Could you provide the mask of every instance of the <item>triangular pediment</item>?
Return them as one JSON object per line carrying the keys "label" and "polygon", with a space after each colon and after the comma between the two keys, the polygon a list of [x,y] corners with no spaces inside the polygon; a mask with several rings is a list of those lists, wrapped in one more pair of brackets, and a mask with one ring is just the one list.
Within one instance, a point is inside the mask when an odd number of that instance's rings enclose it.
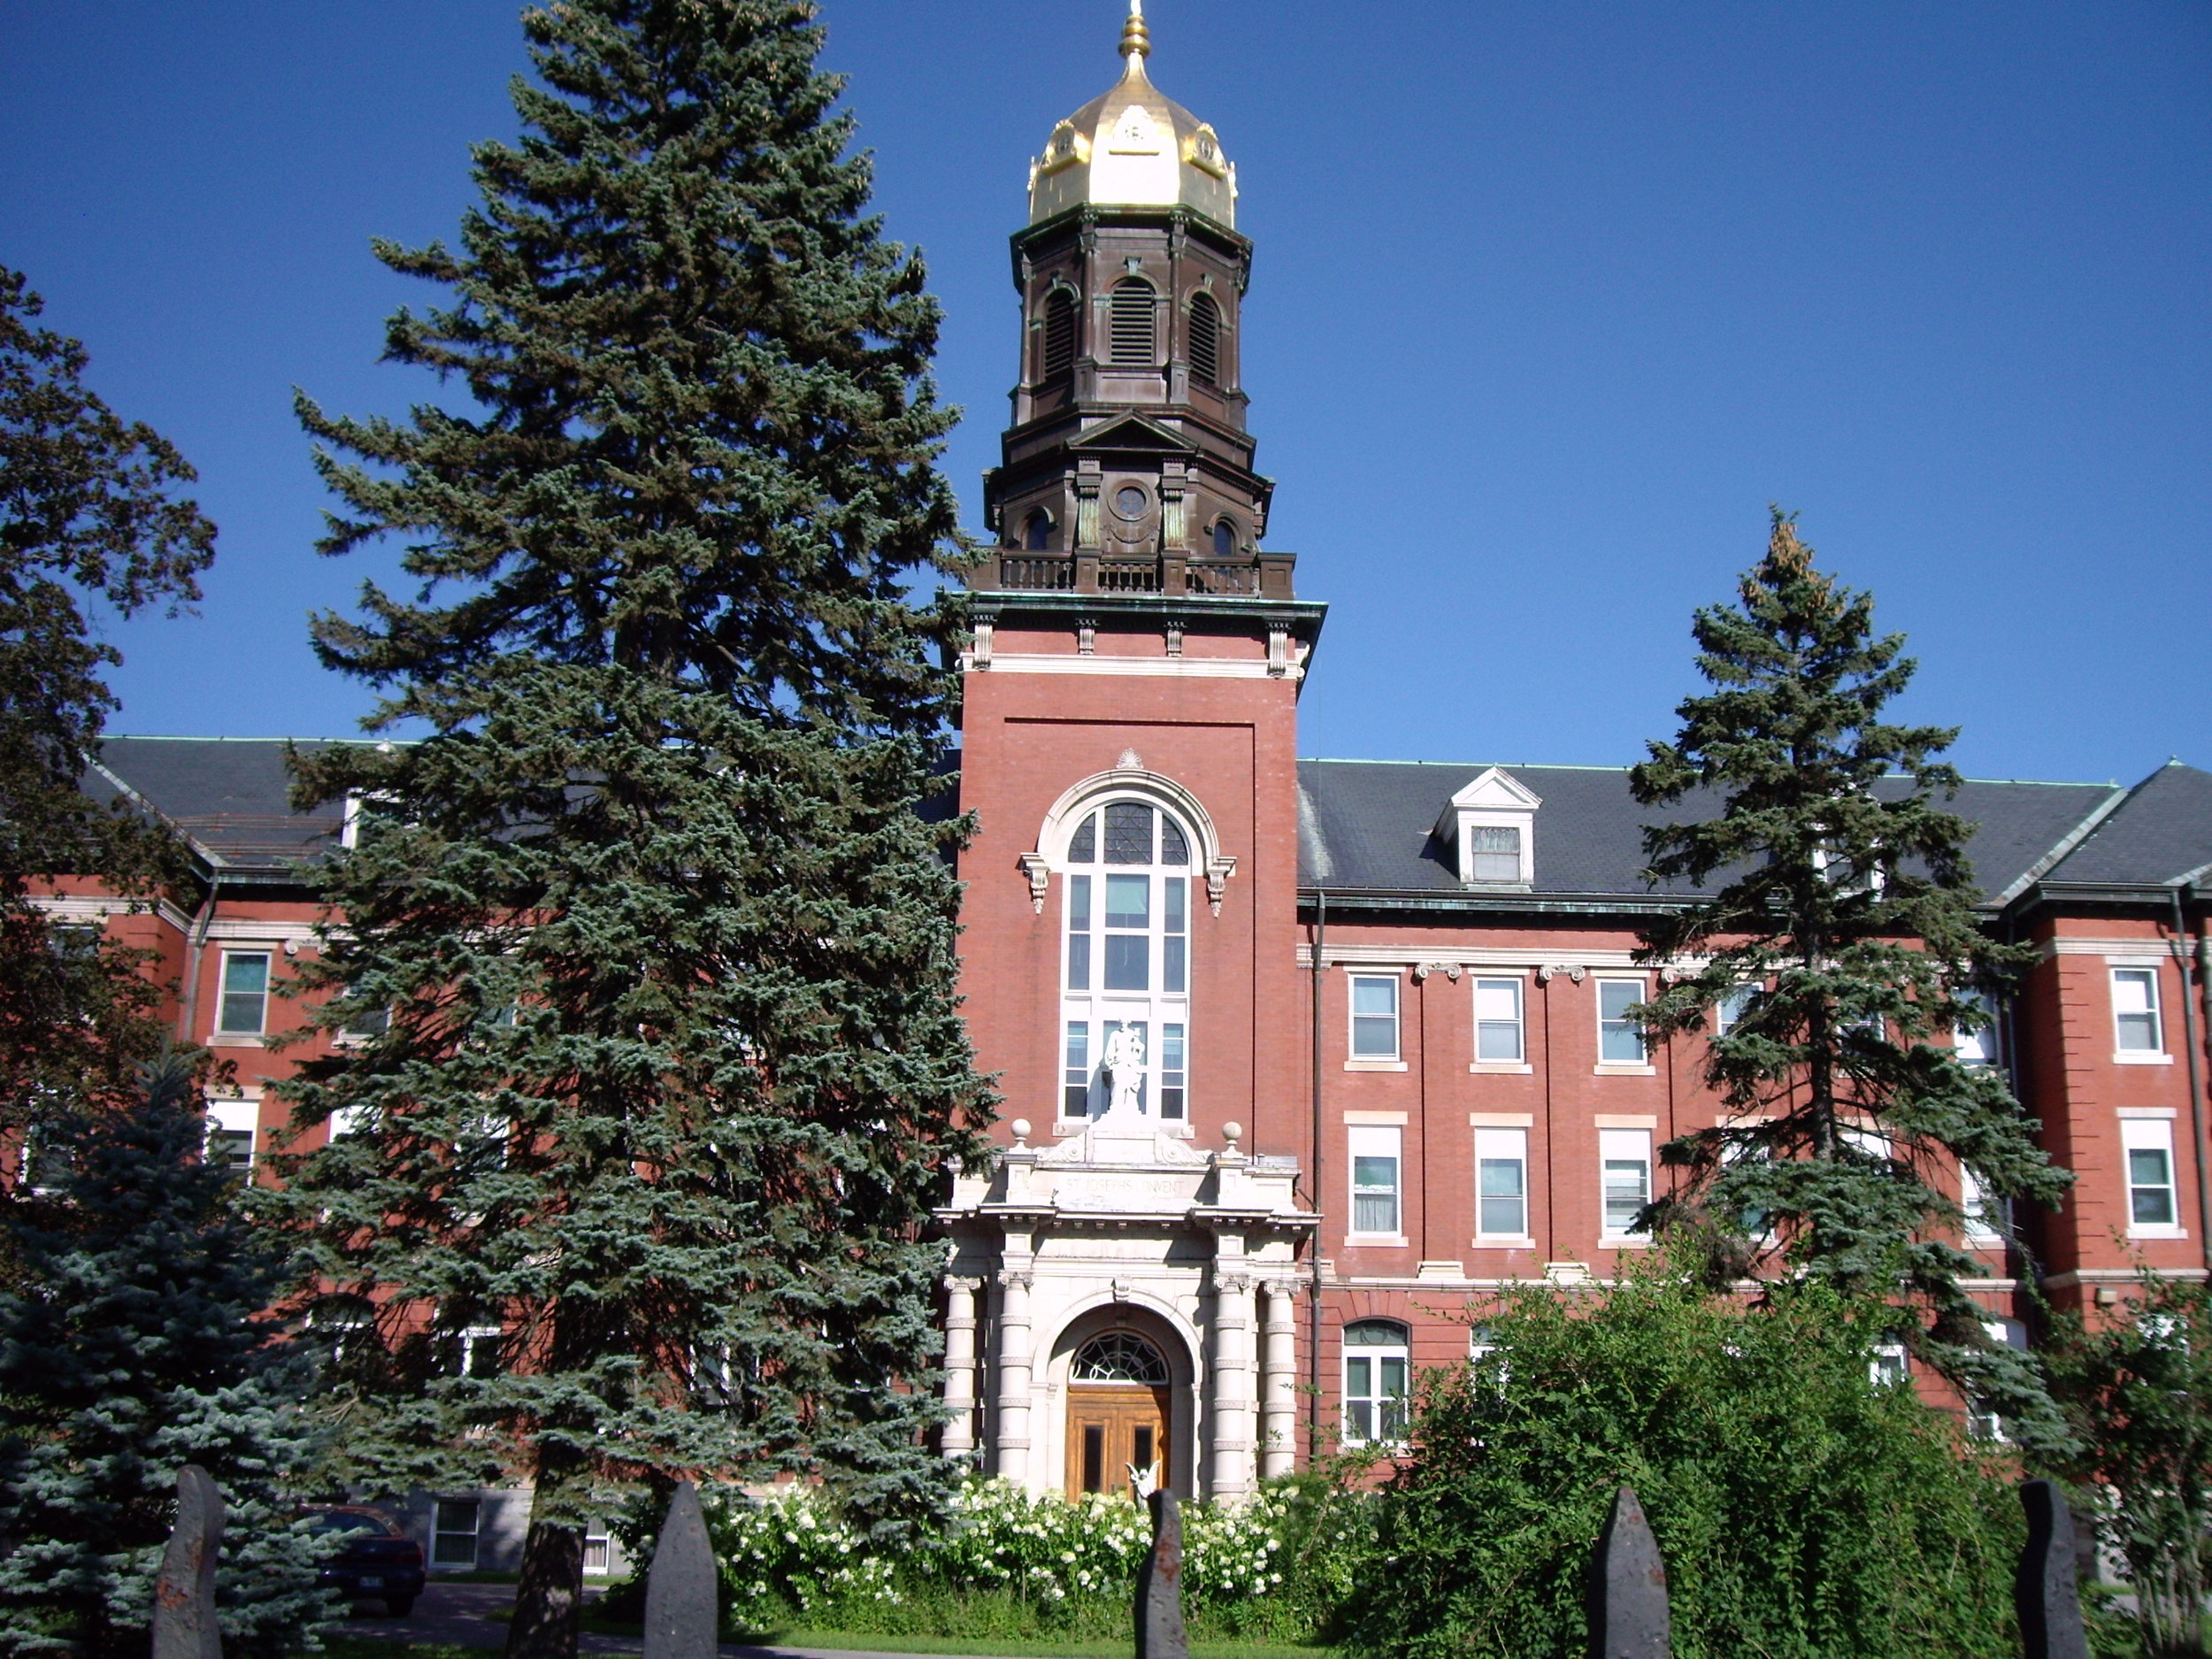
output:
{"label": "triangular pediment", "polygon": [[1455,809],[1518,810],[1532,811],[1541,806],[1541,799],[1509,773],[1496,766],[1486,768],[1451,797],[1451,806]]}
{"label": "triangular pediment", "polygon": [[1079,450],[1188,454],[1197,453],[1199,447],[1194,441],[1141,415],[1131,414],[1111,419],[1071,438],[1068,447]]}

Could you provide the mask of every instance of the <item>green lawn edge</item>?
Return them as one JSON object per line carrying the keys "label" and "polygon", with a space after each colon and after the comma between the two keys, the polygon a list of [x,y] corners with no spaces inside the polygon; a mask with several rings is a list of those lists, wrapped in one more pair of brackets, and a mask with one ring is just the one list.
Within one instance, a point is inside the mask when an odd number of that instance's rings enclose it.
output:
{"label": "green lawn edge", "polygon": [[[1130,1641],[1063,1641],[897,1635],[795,1627],[769,1632],[756,1632],[732,1645],[841,1652],[978,1655],[978,1659],[1124,1659],[1133,1650]],[[324,1650],[333,1659],[479,1659],[490,1649],[346,1636],[328,1637]],[[1192,1641],[1190,1659],[1320,1659],[1330,1652],[1326,1647],[1285,1644]]]}

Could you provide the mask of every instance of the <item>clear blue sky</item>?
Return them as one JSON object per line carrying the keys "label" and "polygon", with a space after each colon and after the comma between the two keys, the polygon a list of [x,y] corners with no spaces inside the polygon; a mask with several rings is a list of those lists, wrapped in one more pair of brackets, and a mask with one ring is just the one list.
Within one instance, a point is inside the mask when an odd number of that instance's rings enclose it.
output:
{"label": "clear blue sky", "polygon": [[[1258,242],[1244,357],[1262,468],[1280,479],[1271,543],[1300,553],[1299,589],[1333,606],[1303,710],[1302,751],[1330,756],[1606,764],[1631,761],[1692,684],[1686,619],[1760,552],[1766,503],[1792,505],[1827,564],[1877,595],[1924,665],[1907,713],[1965,726],[1958,759],[1975,775],[2132,780],[2172,754],[2211,766],[2212,9],[2196,1],[1895,3],[1152,0],[1155,80],[1217,127],[1241,174],[1240,227]],[[321,499],[288,406],[294,384],[346,412],[401,411],[429,382],[376,363],[382,317],[411,291],[372,260],[367,239],[449,236],[471,194],[465,146],[513,130],[504,81],[525,63],[511,0],[0,0],[0,261],[27,271],[55,325],[88,342],[97,389],[180,443],[223,534],[201,617],[119,626],[123,733],[342,733],[367,698],[314,664],[303,615],[348,602],[370,565],[312,554]],[[826,0],[829,66],[848,73],[892,234],[923,245],[949,315],[940,377],[968,415],[946,462],[973,519],[1013,374],[1016,320],[1004,239],[1023,216],[1025,166],[1055,122],[1111,81],[1119,0]]]}

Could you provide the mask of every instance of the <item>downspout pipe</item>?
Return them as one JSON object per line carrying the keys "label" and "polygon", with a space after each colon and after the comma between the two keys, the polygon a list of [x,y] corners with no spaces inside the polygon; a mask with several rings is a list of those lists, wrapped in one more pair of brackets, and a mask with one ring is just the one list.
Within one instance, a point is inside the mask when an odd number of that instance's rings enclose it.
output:
{"label": "downspout pipe", "polygon": [[1313,1204],[1317,1217],[1310,1263],[1308,1368],[1309,1463],[1320,1456],[1322,1385],[1321,1366],[1323,1217],[1325,1212],[1324,1112],[1323,1101],[1323,1038],[1326,894],[1317,890],[1315,924],[1310,966],[1310,1087]]}
{"label": "downspout pipe", "polygon": [[176,1033],[180,1047],[191,1045],[202,961],[217,902],[218,884],[211,878],[187,935],[183,984]]}
{"label": "downspout pipe", "polygon": [[2201,1050],[2197,1020],[2199,998],[2203,998],[2203,1011],[2208,1025],[2212,1025],[2212,979],[2207,979],[2212,962],[2206,937],[2200,933],[2193,940],[2186,925],[2185,907],[2197,897],[2193,887],[2185,882],[2172,888],[2173,921],[2177,950],[2181,959],[2184,985],[2183,1006],[2190,1102],[2190,1129],[2199,1205],[2199,1238],[2207,1270],[2212,1270],[2212,1169],[2208,1169]]}

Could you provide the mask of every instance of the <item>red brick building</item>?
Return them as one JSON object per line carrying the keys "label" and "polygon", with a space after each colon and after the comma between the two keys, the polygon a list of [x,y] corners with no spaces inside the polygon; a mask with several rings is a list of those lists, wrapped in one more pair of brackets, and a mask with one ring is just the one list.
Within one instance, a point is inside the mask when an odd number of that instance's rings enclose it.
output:
{"label": "red brick building", "polygon": [[[965,855],[964,993],[979,1060],[1003,1091],[1002,1164],[963,1179],[946,1207],[949,1451],[1036,1487],[1081,1491],[1156,1456],[1182,1492],[1234,1497],[1324,1440],[1385,1439],[1411,1368],[1463,1356],[1468,1299],[1513,1279],[1604,1277],[1645,1241],[1625,1229],[1663,1175],[1655,1147],[1716,1118],[1695,1042],[1648,1046],[1621,1012],[1653,988],[1633,956],[1639,925],[1686,895],[1641,882],[1640,823],[1622,769],[1298,760],[1297,718],[1325,608],[1294,593],[1294,557],[1263,547],[1271,483],[1254,471],[1238,349],[1252,246],[1234,230],[1235,175],[1213,130],[1150,86],[1141,20],[1131,21],[1122,81],[1053,131],[1032,172],[1030,222],[1012,238],[1024,319],[1012,422],[986,491],[995,552],[975,578],[976,638],[965,658],[962,803],[980,826]],[[1973,781],[1960,795],[1992,933],[2036,946],[2040,960],[1976,1056],[2007,1068],[2078,1187],[2056,1217],[2028,1217],[2025,1256],[1975,1230],[1989,1316],[2016,1334],[2024,1274],[2064,1302],[2111,1300],[2146,1262],[2172,1275],[2202,1275],[2208,1260],[2204,1068],[2212,774],[2172,764],[2136,787]],[[178,1033],[234,1059],[241,1087],[211,1110],[223,1156],[250,1160],[283,1116],[267,1088],[301,1054],[266,1047],[298,1018],[280,992],[313,920],[296,863],[344,836],[344,814],[289,811],[279,741],[111,739],[95,785],[134,795],[187,833],[198,864],[197,907],[122,918],[176,973]],[[113,909],[89,893],[54,901],[78,920]]]}

